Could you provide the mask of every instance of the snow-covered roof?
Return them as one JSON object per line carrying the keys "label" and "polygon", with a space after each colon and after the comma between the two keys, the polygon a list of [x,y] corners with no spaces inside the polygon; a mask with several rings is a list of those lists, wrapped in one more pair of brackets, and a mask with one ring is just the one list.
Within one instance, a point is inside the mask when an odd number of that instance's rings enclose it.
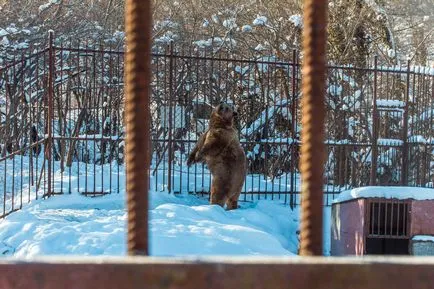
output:
{"label": "snow-covered roof", "polygon": [[412,240],[417,241],[429,241],[434,242],[434,236],[430,235],[417,235],[413,236]]}
{"label": "snow-covered roof", "polygon": [[403,200],[407,199],[422,200],[434,200],[434,188],[408,187],[374,186],[369,186],[367,187],[362,187],[349,190],[341,192],[335,200],[333,200],[333,203],[338,203],[350,200],[362,198],[375,198],[398,199]]}

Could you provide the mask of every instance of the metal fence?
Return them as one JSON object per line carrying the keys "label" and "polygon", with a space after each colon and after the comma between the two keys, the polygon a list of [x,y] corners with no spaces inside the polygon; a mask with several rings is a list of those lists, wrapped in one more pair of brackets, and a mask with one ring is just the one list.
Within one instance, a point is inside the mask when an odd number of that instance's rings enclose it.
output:
{"label": "metal fence", "polygon": [[[88,195],[98,195],[123,191],[125,186],[124,158],[123,85],[124,52],[97,45],[63,45],[51,39],[48,48],[32,54],[17,56],[14,61],[0,68],[0,195],[3,205],[0,217],[22,207],[23,203],[49,195],[77,192]],[[152,145],[151,190],[175,193],[209,193],[211,175],[204,164],[188,168],[185,164],[188,154],[201,134],[206,128],[212,107],[222,101],[232,103],[239,113],[236,122],[248,161],[248,170],[241,200],[276,199],[295,207],[300,203],[300,177],[298,167],[300,140],[300,94],[301,74],[297,54],[293,51],[291,63],[280,61],[273,56],[263,56],[254,60],[234,59],[225,53],[172,47],[155,47],[152,62],[152,94],[151,107]],[[402,67],[380,67],[375,59],[368,68],[345,66],[328,66],[326,136],[327,152],[326,173],[324,177],[325,205],[329,205],[338,193],[348,188],[369,185],[402,185],[434,187],[434,73],[432,69],[410,66]]]}

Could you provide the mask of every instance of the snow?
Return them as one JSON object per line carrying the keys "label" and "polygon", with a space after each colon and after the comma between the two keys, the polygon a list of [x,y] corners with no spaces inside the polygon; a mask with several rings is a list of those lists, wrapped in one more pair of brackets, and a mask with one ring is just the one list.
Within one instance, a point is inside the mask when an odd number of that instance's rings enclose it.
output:
{"label": "snow", "polygon": [[251,26],[249,25],[243,25],[242,28],[242,32],[243,32],[247,33],[252,31],[253,30]]}
{"label": "snow", "polygon": [[395,58],[396,57],[396,53],[393,49],[389,49],[388,52],[388,56],[391,58]]}
{"label": "snow", "polygon": [[179,36],[171,31],[166,31],[162,36],[156,39],[155,40],[156,43],[166,44],[170,44],[170,42],[172,42],[178,39],[179,37]]}
{"label": "snow", "polygon": [[380,138],[377,140],[377,144],[379,145],[386,146],[401,146],[403,145],[403,141],[399,139],[392,139]]}
{"label": "snow", "polygon": [[220,22],[219,17],[215,14],[214,13],[211,17],[214,23],[218,24]]}
{"label": "snow", "polygon": [[6,28],[6,31],[11,34],[15,34],[18,33],[18,29],[15,27],[15,24],[11,24],[10,26]]}
{"label": "snow", "polygon": [[20,42],[22,43],[18,43],[16,46],[17,49],[25,49],[29,48],[29,44],[25,42]]}
{"label": "snow", "polygon": [[238,65],[236,66],[235,66],[234,70],[238,73],[239,73],[243,75],[247,73],[249,71],[250,67],[248,66],[246,66],[242,68],[242,67]]}
{"label": "snow", "polygon": [[430,235],[417,235],[413,236],[412,240],[417,241],[425,241],[434,242],[434,236]]}
{"label": "snow", "polygon": [[258,26],[264,26],[267,22],[268,20],[266,16],[259,16],[253,21],[253,25]]}
{"label": "snow", "polygon": [[408,141],[411,143],[420,143],[425,144],[430,143],[426,138],[421,135],[413,135],[409,137],[408,136]]}
{"label": "snow", "polygon": [[267,49],[264,45],[260,44],[259,44],[254,48],[256,51],[260,51],[267,50]]}
{"label": "snow", "polygon": [[[186,195],[176,196],[158,192],[150,192],[150,251],[153,256],[216,255],[265,255],[292,256],[297,250],[298,210],[292,211],[287,207],[272,201],[261,201],[251,204],[241,204],[241,209],[226,211],[217,205],[208,205],[205,199]],[[123,193],[95,198],[88,198],[77,194],[58,196],[45,200],[33,201],[30,205],[0,221],[0,254],[27,258],[38,255],[63,254],[96,255],[124,255],[126,251],[126,225],[125,197]]]}
{"label": "snow", "polygon": [[338,203],[355,199],[364,198],[375,198],[398,199],[403,200],[407,199],[424,200],[434,200],[434,188],[408,187],[396,187],[392,186],[388,187],[379,187],[369,186],[367,187],[362,187],[349,190],[341,192],[335,200],[333,200],[333,203]]}
{"label": "snow", "polygon": [[327,90],[328,93],[336,97],[340,96],[342,94],[342,90],[343,90],[342,86],[338,85],[331,84],[331,86],[330,84]]}
{"label": "snow", "polygon": [[204,47],[208,47],[212,45],[212,39],[207,39],[209,40],[202,40],[194,41],[193,44],[195,45],[203,48]]}
{"label": "snow", "polygon": [[38,9],[40,14],[42,12],[49,8],[52,4],[53,3],[49,2],[45,4],[39,6],[39,7]]}
{"label": "snow", "polygon": [[7,37],[5,35],[0,42],[0,45],[6,46],[9,45],[10,42],[9,41]]}
{"label": "snow", "polygon": [[[35,199],[34,187],[28,187],[30,175],[24,174],[22,179],[8,177],[7,191],[14,182],[17,188],[22,183],[25,194],[21,195],[23,202],[23,208],[0,220],[0,255],[27,258],[39,255],[66,254],[93,255],[123,255],[127,252],[125,246],[126,240],[125,175],[123,166],[118,167],[115,163],[102,166],[88,165],[86,173],[77,174],[86,164],[74,162],[71,168],[61,172],[59,168],[59,162],[54,162],[54,191],[61,191],[61,185],[66,194],[45,199],[39,198],[43,193],[43,187],[38,191],[39,199]],[[214,255],[265,255],[290,256],[297,253],[298,239],[296,232],[299,228],[299,209],[292,210],[279,198],[264,200],[251,200],[240,197],[240,209],[226,212],[222,207],[208,204],[207,197],[200,197],[186,193],[174,195],[167,193],[162,184],[155,186],[156,180],[162,180],[166,170],[158,170],[156,175],[151,175],[150,207],[149,205],[151,254],[157,256]],[[273,190],[277,193],[289,184],[289,176],[274,181],[259,175],[248,175],[245,181],[250,190]],[[188,183],[194,182],[194,177],[186,178],[188,173],[175,164],[174,169],[174,187],[183,179],[181,192],[187,192]],[[325,230],[325,254],[329,254],[330,250],[329,236],[330,208],[325,208],[324,214]],[[14,162],[8,161],[8,173],[14,172],[10,166],[28,166],[28,157],[16,157]],[[85,191],[113,192],[112,194],[93,198],[85,197],[79,193]],[[72,183],[71,193],[67,194],[69,174],[71,173]],[[33,169],[40,172],[43,158],[41,153],[38,166]],[[209,174],[203,186],[205,190],[209,189]],[[191,168],[199,172],[198,177],[202,178],[201,167]],[[20,196],[16,196],[15,207],[20,206]],[[11,208],[11,198],[6,201],[7,210]],[[0,165],[0,176],[4,175],[4,167]],[[290,140],[280,139],[286,142]],[[109,188],[109,177],[111,184]]]}
{"label": "snow", "polygon": [[422,113],[419,117],[420,121],[430,121],[434,116],[434,108],[430,108],[428,109]]}
{"label": "snow", "polygon": [[405,102],[398,100],[393,100],[379,99],[376,101],[376,105],[380,107],[390,107],[401,108],[405,107]]}
{"label": "snow", "polygon": [[291,21],[294,25],[296,27],[301,29],[302,27],[303,29],[303,19],[302,15],[298,14],[294,15],[293,15],[289,17],[289,21]]}
{"label": "snow", "polygon": [[4,29],[0,29],[0,37],[4,37],[5,36],[10,34]]}

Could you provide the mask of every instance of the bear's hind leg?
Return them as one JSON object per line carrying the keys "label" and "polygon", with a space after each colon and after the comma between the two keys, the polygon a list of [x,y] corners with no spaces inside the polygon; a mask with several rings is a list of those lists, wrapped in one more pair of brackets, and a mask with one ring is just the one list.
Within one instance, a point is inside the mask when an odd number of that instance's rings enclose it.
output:
{"label": "bear's hind leg", "polygon": [[216,204],[220,205],[222,208],[226,202],[228,198],[228,189],[227,184],[221,180],[217,178],[212,181],[211,193],[210,198],[210,203],[211,205]]}
{"label": "bear's hind leg", "polygon": [[237,209],[238,207],[238,195],[228,199],[226,203],[226,209],[229,210]]}

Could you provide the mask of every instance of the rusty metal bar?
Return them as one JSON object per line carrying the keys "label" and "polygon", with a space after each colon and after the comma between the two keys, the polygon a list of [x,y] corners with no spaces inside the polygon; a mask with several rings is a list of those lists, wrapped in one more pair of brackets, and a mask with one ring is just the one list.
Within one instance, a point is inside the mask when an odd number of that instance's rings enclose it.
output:
{"label": "rusty metal bar", "polygon": [[49,196],[51,195],[52,187],[52,147],[53,139],[52,141],[53,131],[54,111],[53,107],[54,95],[53,79],[54,81],[55,69],[54,64],[55,58],[54,60],[55,55],[53,43],[54,37],[54,32],[50,30],[49,35],[49,57],[48,86],[48,98],[47,129],[47,140],[46,147],[47,169],[47,192],[44,193]]}
{"label": "rusty metal bar", "polygon": [[128,254],[133,255],[148,255],[148,192],[149,186],[150,150],[150,89],[151,77],[150,73],[151,33],[152,17],[150,0],[127,0],[125,11],[126,42],[127,48],[125,64],[125,112],[126,134],[126,179],[128,218]]}
{"label": "rusty metal bar", "polygon": [[379,57],[375,56],[374,65],[374,83],[373,92],[372,125],[372,147],[371,160],[370,183],[371,186],[376,185],[377,171],[378,145],[377,140],[378,142],[378,120],[377,103],[376,105],[377,99],[377,74],[378,58]]}
{"label": "rusty metal bar", "polygon": [[169,94],[168,106],[166,106],[165,114],[168,109],[168,169],[168,185],[167,189],[170,194],[172,191],[172,168],[174,164],[173,161],[173,132],[172,134],[173,128],[173,118],[172,114],[174,110],[173,109],[173,98],[175,97],[173,83],[174,85],[174,57],[173,59],[174,51],[173,42],[171,42],[169,49],[170,49],[169,64]]}
{"label": "rusty metal bar", "polygon": [[324,101],[325,97],[326,56],[327,0],[304,0],[304,18],[303,41],[304,60],[302,66],[302,130],[301,161],[300,167],[302,178],[302,188],[300,250],[300,255],[322,255],[322,226],[323,217],[322,213],[323,203],[323,175],[325,159],[324,131],[325,109]]}
{"label": "rusty metal bar", "polygon": [[292,59],[292,90],[291,117],[292,115],[291,122],[291,132],[292,142],[290,146],[291,151],[290,178],[290,185],[291,189],[290,200],[290,205],[291,209],[295,208],[295,196],[296,192],[295,187],[295,180],[296,174],[295,165],[296,151],[297,147],[296,138],[297,124],[296,126],[297,116],[297,94],[296,81],[297,69],[296,64],[297,58],[297,54],[296,50],[293,50]]}
{"label": "rusty metal bar", "polygon": [[381,288],[407,289],[412,288],[434,288],[434,257],[405,257],[323,258],[294,258],[278,259],[218,258],[198,260],[140,258],[93,258],[78,259],[70,258],[36,260],[32,262],[14,261],[0,261],[0,289],[19,289],[36,288],[40,289],[75,288],[88,289],[103,288],[107,289],[122,288],[209,288],[237,288],[241,289],[270,288],[282,288],[283,284],[290,284],[291,288],[327,289],[352,288],[356,289]]}
{"label": "rusty metal bar", "polygon": [[407,185],[408,183],[408,161],[409,157],[408,152],[408,116],[409,104],[410,82],[410,61],[409,59],[407,63],[406,84],[405,105],[403,117],[403,133],[402,137],[403,141],[402,162],[401,185]]}

